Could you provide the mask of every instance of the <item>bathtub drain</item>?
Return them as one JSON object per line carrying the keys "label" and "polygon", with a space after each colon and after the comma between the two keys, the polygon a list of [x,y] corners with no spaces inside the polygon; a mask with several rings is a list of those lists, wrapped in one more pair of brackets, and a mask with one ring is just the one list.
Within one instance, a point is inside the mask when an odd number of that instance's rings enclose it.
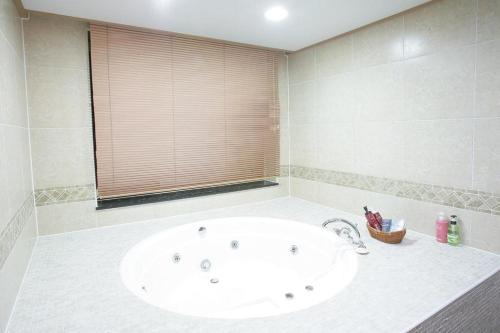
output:
{"label": "bathtub drain", "polygon": [[287,293],[286,292],[285,297],[290,300],[294,298],[294,294],[292,293]]}
{"label": "bathtub drain", "polygon": [[210,281],[211,282],[209,283],[216,284],[220,281],[219,280],[218,278],[212,278]]}

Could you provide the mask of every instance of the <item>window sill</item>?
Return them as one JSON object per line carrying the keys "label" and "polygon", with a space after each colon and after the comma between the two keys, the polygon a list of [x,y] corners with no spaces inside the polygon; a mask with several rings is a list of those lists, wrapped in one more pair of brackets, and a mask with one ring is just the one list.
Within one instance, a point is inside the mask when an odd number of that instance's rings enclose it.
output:
{"label": "window sill", "polygon": [[247,183],[227,185],[215,187],[188,190],[172,192],[150,194],[138,196],[107,199],[98,199],[96,210],[100,210],[124,207],[161,202],[206,196],[210,195],[227,193],[246,190],[256,189],[279,185],[278,183],[269,181],[256,181]]}

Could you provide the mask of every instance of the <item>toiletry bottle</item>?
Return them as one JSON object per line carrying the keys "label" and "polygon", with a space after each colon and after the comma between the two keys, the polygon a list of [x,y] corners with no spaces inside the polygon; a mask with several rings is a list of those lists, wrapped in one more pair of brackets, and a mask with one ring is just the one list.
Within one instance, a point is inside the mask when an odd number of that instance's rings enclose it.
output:
{"label": "toiletry bottle", "polygon": [[439,213],[436,222],[436,240],[439,242],[443,243],[447,243],[448,241],[447,234],[448,236],[448,220],[445,216],[443,212]]}
{"label": "toiletry bottle", "polygon": [[364,207],[365,212],[365,216],[370,226],[375,229],[380,230],[382,229],[381,226],[376,217],[372,212],[368,210],[367,206]]}
{"label": "toiletry bottle", "polygon": [[448,226],[447,238],[448,244],[451,245],[456,246],[460,244],[460,239],[459,228],[457,223],[458,219],[456,215],[451,215],[449,227]]}

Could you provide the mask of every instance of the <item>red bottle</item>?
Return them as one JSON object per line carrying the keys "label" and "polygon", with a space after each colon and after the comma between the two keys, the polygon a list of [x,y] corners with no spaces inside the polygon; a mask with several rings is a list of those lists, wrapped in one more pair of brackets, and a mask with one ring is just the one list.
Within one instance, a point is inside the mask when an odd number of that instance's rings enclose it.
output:
{"label": "red bottle", "polygon": [[[371,211],[370,212],[366,206],[364,208],[365,212],[365,216],[370,226],[375,229],[379,230],[383,229],[381,227],[381,223],[380,223],[375,215]],[[380,214],[379,215],[380,217]]]}

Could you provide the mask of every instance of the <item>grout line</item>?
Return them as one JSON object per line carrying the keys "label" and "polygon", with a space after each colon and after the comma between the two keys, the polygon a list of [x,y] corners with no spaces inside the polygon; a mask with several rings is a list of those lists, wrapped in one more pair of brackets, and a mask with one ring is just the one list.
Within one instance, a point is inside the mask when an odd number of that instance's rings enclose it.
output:
{"label": "grout line", "polygon": [[87,73],[89,70],[89,68],[71,67],[63,66],[45,65],[35,65],[31,64],[26,67],[33,68],[37,67],[40,68],[46,68],[63,70],[68,71],[78,71]]}
{"label": "grout line", "polygon": [[[478,113],[477,112],[477,72],[478,50],[477,42],[478,38],[478,6],[479,0],[475,0],[475,39],[476,43],[474,49],[474,65],[473,88],[473,116],[476,117]],[[476,154],[475,150],[476,144],[476,125],[477,123],[476,118],[473,118],[472,127],[472,142],[471,173],[471,188],[474,188],[475,182],[475,164]]]}
{"label": "grout line", "polygon": [[290,89],[289,66],[289,55],[285,53],[286,61],[286,66],[287,88],[287,129],[288,143],[287,147],[288,153],[288,195],[291,196],[291,131],[290,124],[291,126],[290,117]]}
{"label": "grout line", "polygon": [[[444,53],[469,48],[478,44],[486,43],[497,40],[500,40],[500,38],[496,38],[485,41],[479,42],[473,41],[475,42],[445,48],[432,52],[412,57],[407,58],[403,58],[398,60],[389,61],[377,64],[360,67],[354,67],[350,70],[341,71],[337,73],[326,75],[322,75],[320,79],[325,79],[333,77],[344,74],[354,73],[362,71],[368,69],[373,69],[379,67],[388,66],[386,65],[405,63],[405,62],[424,57],[439,55],[441,55]],[[291,83],[291,85],[301,85],[299,84],[314,82],[316,79],[307,79],[309,80],[298,81],[300,82]]]}
{"label": "grout line", "polygon": [[31,177],[32,193],[34,209],[35,220],[36,230],[36,235],[39,236],[38,217],[36,206],[35,195],[35,182],[34,175],[32,146],[30,118],[29,115],[29,108],[28,85],[27,75],[26,56],[25,36],[24,31],[24,22],[30,20],[30,13],[28,13],[28,17],[25,19],[21,19],[21,28],[23,48],[23,58],[24,70],[25,88],[26,112],[28,135],[29,156]]}

